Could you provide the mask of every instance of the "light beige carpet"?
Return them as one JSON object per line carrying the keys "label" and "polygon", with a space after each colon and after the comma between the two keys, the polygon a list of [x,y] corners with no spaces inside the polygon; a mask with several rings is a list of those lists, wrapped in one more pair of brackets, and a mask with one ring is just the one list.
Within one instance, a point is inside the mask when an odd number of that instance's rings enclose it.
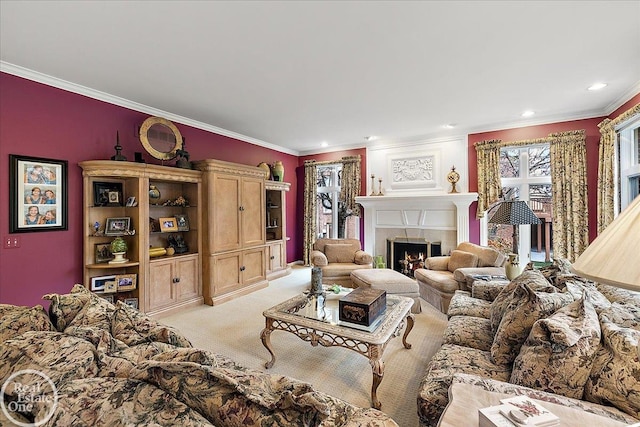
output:
{"label": "light beige carpet", "polygon": [[[269,370],[264,369],[264,363],[271,358],[260,339],[260,333],[264,326],[263,310],[297,294],[310,287],[310,268],[294,266],[292,274],[270,282],[269,287],[240,298],[213,307],[205,305],[185,310],[180,313],[160,318],[161,322],[176,327],[191,340],[194,346],[225,355],[244,366],[293,377],[312,384],[317,389],[361,407],[369,407],[372,378],[371,368],[366,358],[350,350],[337,347],[313,347],[289,332],[275,331],[271,334],[271,341],[276,357],[275,365]],[[442,336],[446,323],[446,316],[422,301],[423,312],[415,315],[415,325],[407,340],[412,344],[412,349],[404,349],[401,335],[390,341],[383,356],[385,367],[384,377],[376,393],[382,404],[381,410],[388,414],[402,427],[418,427],[416,402],[419,382],[430,359],[441,344]]]}

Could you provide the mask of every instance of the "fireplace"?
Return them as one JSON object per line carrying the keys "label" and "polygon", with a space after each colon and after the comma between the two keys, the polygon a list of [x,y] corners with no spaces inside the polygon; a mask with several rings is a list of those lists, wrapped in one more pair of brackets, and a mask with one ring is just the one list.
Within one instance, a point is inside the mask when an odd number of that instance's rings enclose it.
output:
{"label": "fireplace", "polygon": [[428,257],[441,255],[442,246],[440,242],[430,242],[425,239],[402,237],[387,239],[387,267],[413,278],[415,269],[424,267],[424,260]]}

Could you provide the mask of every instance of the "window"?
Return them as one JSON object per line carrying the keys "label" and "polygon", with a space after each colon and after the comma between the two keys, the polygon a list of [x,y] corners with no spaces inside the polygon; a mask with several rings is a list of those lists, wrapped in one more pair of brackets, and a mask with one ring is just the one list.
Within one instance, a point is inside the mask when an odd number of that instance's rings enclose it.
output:
{"label": "window", "polygon": [[[551,221],[551,209],[552,203],[551,190],[550,148],[549,144],[508,147],[501,149],[500,164],[501,181],[503,186],[503,195],[505,200],[525,200],[542,221]],[[537,261],[543,261],[551,255],[545,252],[545,243],[551,239],[550,227],[544,227],[543,223],[540,227],[531,227],[531,233],[527,232],[529,226],[521,226],[519,254],[522,262],[527,262],[530,252],[527,248],[532,248],[531,259]],[[487,244],[506,253],[511,252],[513,240],[513,229],[511,225],[490,224],[486,221]],[[491,210],[485,217],[489,217],[493,214]],[[531,242],[535,242],[533,248]]]}
{"label": "window", "polygon": [[317,166],[317,226],[318,238],[358,238],[359,226],[358,217],[354,216],[346,209],[340,199],[342,167],[342,163],[322,165]]}
{"label": "window", "polygon": [[640,194],[640,117],[635,117],[620,127],[618,131],[618,151],[619,155],[618,164],[619,175],[618,188],[619,199],[617,212],[621,211],[636,197]]}

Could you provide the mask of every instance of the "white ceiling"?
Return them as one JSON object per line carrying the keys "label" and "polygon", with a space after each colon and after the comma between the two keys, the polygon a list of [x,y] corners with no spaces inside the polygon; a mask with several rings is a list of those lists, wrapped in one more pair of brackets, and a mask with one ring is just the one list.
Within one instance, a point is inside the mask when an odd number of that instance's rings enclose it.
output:
{"label": "white ceiling", "polygon": [[[420,1],[398,2],[261,1],[239,2],[207,1],[0,1],[0,69],[100,98],[179,122],[224,133],[297,155],[364,145],[364,136],[375,135],[382,141],[416,140],[605,115],[640,91],[640,1]],[[598,80],[609,84],[599,92],[586,91],[587,87]],[[528,108],[538,113],[528,120],[519,115]],[[458,125],[452,131],[441,127],[449,122]],[[330,147],[321,150],[320,142],[326,141]]]}

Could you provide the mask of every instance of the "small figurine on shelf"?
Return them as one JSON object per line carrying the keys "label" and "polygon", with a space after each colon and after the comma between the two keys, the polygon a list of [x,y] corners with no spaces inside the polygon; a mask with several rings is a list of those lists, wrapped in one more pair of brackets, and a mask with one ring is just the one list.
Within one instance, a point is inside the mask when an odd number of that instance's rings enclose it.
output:
{"label": "small figurine on shelf", "polygon": [[116,154],[110,158],[112,159],[110,160],[119,161],[125,161],[128,159],[123,155],[121,153],[123,147],[120,145],[119,140],[119,133],[117,130],[117,138],[116,136],[117,141],[116,146],[114,146],[115,151],[116,149]]}
{"label": "small figurine on shelf", "polygon": [[187,169],[192,169],[192,165],[189,159],[190,156],[188,152],[185,148],[186,141],[184,137],[183,139],[183,143],[182,148],[177,150],[175,155],[179,158],[176,162],[176,167]]}

